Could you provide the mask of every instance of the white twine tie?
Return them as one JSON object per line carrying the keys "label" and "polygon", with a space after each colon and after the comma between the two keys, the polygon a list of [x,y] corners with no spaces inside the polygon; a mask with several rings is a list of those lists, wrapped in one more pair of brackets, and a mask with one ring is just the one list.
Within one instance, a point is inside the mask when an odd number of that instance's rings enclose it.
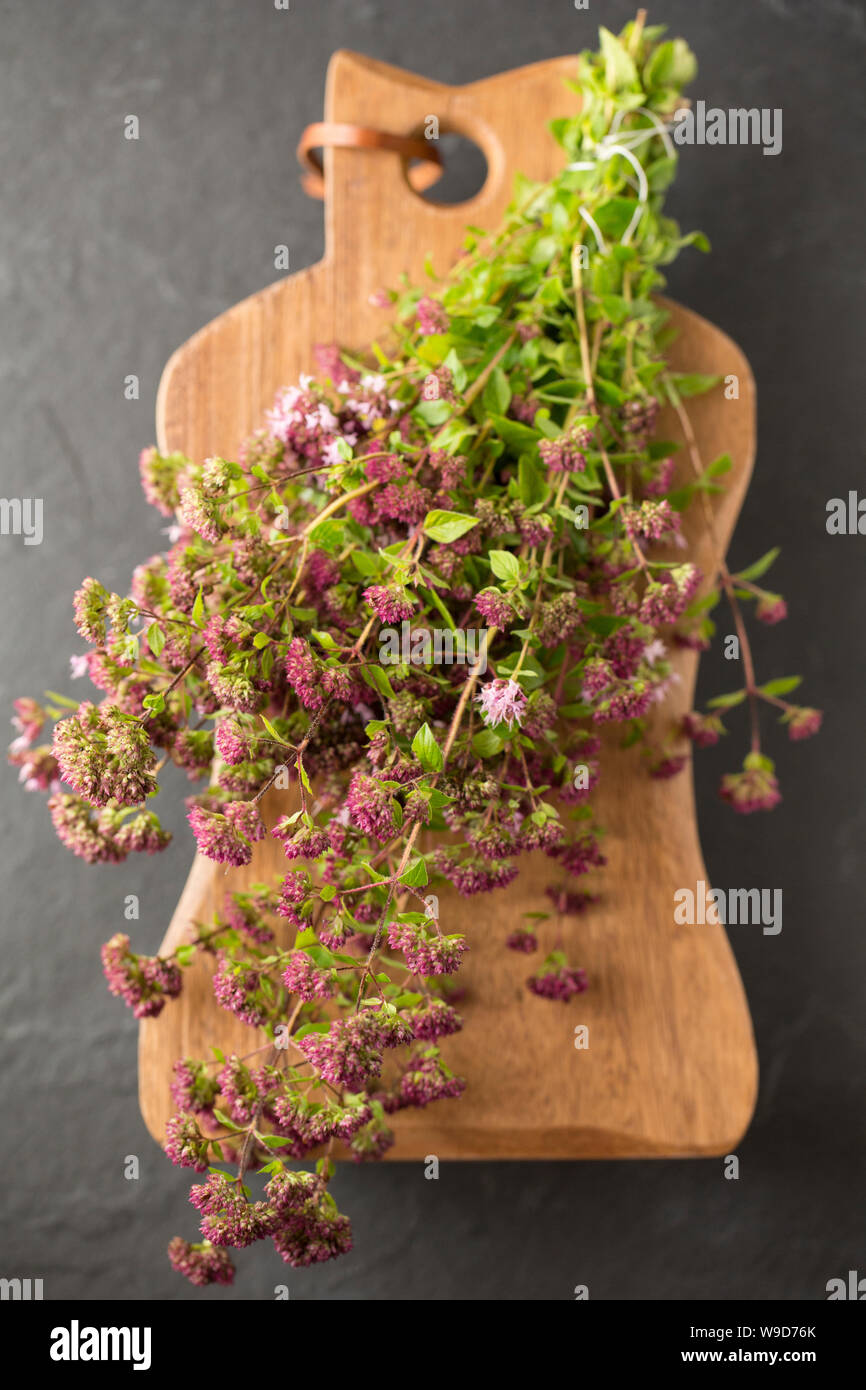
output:
{"label": "white twine tie", "polygon": [[[566,170],[591,171],[599,164],[619,155],[626,159],[635,171],[638,196],[638,204],[632,217],[620,240],[620,244],[628,246],[648,201],[649,187],[645,172],[640,162],[632,152],[633,148],[658,135],[662,139],[667,154],[673,158],[675,151],[666,127],[655,114],[646,108],[640,107],[635,110],[651,119],[652,127],[619,135],[619,128],[626,112],[617,112],[608,135],[590,150],[591,158],[569,164]],[[607,247],[600,229],[590,213],[581,206],[578,213],[594,233],[600,253],[605,254]]]}

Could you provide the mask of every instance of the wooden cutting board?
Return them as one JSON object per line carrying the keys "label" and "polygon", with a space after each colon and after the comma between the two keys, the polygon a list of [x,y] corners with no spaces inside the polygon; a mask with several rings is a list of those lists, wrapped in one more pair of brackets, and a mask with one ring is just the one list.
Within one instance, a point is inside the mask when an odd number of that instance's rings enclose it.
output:
{"label": "wooden cutting board", "polygon": [[[469,900],[440,892],[440,915],[445,931],[467,930],[472,946],[459,978],[469,991],[460,1006],[466,1029],[442,1046],[448,1063],[469,1082],[463,1099],[397,1115],[395,1158],[558,1158],[725,1154],[733,1148],[749,1123],[757,1091],[757,1062],[749,1010],[724,928],[674,924],[674,892],[708,880],[699,845],[691,772],[667,781],[651,781],[635,751],[619,750],[615,733],[609,737],[597,806],[608,862],[592,886],[602,900],[582,916],[565,920],[569,957],[588,971],[590,990],[565,1006],[531,996],[523,983],[535,960],[504,950],[503,939],[529,912],[548,906],[543,889],[563,876],[543,855],[523,859],[521,876],[507,890]],[[579,99],[562,82],[575,71],[573,57],[542,62],[464,87],[447,87],[346,51],[336,53],[328,70],[325,119],[417,135],[428,116],[479,144],[488,162],[488,179],[478,195],[458,207],[431,204],[408,188],[403,158],[381,150],[339,149],[326,153],[326,251],[322,262],[264,289],[212,321],[173,355],[162,378],[156,411],[160,448],[233,457],[280,387],[313,367],[312,345],[333,340],[357,349],[382,332],[387,315],[367,302],[372,290],[395,284],[403,271],[419,283],[427,253],[441,272],[457,257],[466,223],[494,228],[510,198],[514,172],[547,180],[564,159],[545,126],[552,118],[575,110]],[[674,369],[738,375],[739,400],[724,400],[719,391],[689,403],[705,460],[727,451],[735,462],[724,495],[714,500],[716,533],[726,549],[752,469],[755,432],[754,386],[749,364],[733,342],[705,320],[671,303],[678,339],[669,356]],[[210,967],[204,961],[185,973],[185,993],[140,1028],[140,1103],[147,1126],[160,1143],[172,1109],[169,1092],[172,1064],[180,1056],[209,1057],[211,1044],[244,1054],[264,1040],[216,1005],[210,989]],[[198,856],[162,946],[168,951],[185,938],[191,919],[207,921],[227,891],[276,874],[286,865],[277,842],[258,845],[249,868],[227,871]],[[666,721],[690,708],[698,657],[679,651],[674,661],[682,683],[666,708]],[[689,519],[699,565],[713,575],[718,560],[695,507]],[[269,824],[287,806],[272,792],[263,807]],[[664,413],[659,437],[681,438],[676,418]],[[589,1026],[589,1048],[575,1048],[576,1026]]]}

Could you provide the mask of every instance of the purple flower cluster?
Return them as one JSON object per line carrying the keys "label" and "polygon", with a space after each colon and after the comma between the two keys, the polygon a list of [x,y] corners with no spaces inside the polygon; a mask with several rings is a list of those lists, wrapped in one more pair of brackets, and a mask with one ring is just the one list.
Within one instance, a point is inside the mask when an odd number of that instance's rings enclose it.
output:
{"label": "purple flower cluster", "polygon": [[406,589],[399,585],[377,585],[369,587],[363,592],[363,596],[371,606],[381,622],[391,624],[410,618],[414,605],[413,600]]}
{"label": "purple flower cluster", "polygon": [[376,779],[358,770],[353,777],[346,796],[345,804],[352,822],[365,834],[371,836],[382,843],[392,838],[396,832],[397,824],[394,802],[391,793]]}
{"label": "purple flower cluster", "polygon": [[325,702],[325,696],[321,683],[321,666],[308,645],[302,638],[296,637],[289,643],[285,659],[285,675],[290,686],[295,692],[304,708],[311,711],[321,710]]}
{"label": "purple flower cluster", "polygon": [[530,928],[519,928],[506,937],[506,946],[513,951],[528,954],[535,952],[538,948],[538,937]]}
{"label": "purple flower cluster", "polygon": [[174,1062],[174,1078],[170,1087],[171,1096],[178,1110],[194,1113],[200,1113],[209,1119],[212,1115],[213,1107],[220,1088],[217,1078],[208,1074],[205,1063],[186,1058]]}
{"label": "purple flower cluster", "polygon": [[726,732],[720,716],[711,713],[703,714],[696,712],[690,712],[683,717],[683,731],[687,737],[699,747],[713,746],[718,742],[721,735]]}
{"label": "purple flower cluster", "polygon": [[782,800],[777,780],[771,769],[758,763],[749,766],[745,766],[741,772],[723,776],[720,789],[720,797],[740,814],[750,814],[760,810],[771,810]]}
{"label": "purple flower cluster", "polygon": [[89,863],[117,863],[125,859],[125,854],[116,843],[113,818],[103,814],[95,818],[88,803],[73,795],[60,793],[51,797],[48,806],[54,828],[61,842],[77,856]]}
{"label": "purple flower cluster", "polygon": [[117,933],[102,948],[101,953],[104,973],[110,992],[124,1001],[138,1018],[154,1017],[161,1012],[167,1000],[180,994],[182,986],[181,972],[174,963],[161,958],[136,955],[130,951],[130,939],[125,934]]}
{"label": "purple flower cluster", "polygon": [[171,1266],[175,1271],[184,1275],[195,1287],[203,1287],[210,1284],[231,1285],[234,1279],[235,1268],[226,1250],[216,1247],[208,1241],[192,1244],[179,1237],[174,1237],[168,1245],[168,1255]]}
{"label": "purple flower cluster", "polygon": [[539,442],[538,449],[541,460],[551,474],[584,472],[586,468],[586,451],[595,443],[593,431],[585,425],[577,424],[553,439],[544,439]]}
{"label": "purple flower cluster", "polygon": [[628,437],[632,448],[639,449],[644,447],[654,431],[659,407],[658,401],[651,396],[626,402],[622,407],[620,413],[623,431]]}
{"label": "purple flower cluster", "polygon": [[225,763],[231,766],[238,765],[249,758],[251,751],[249,738],[237,719],[228,718],[221,721],[217,727],[215,737],[216,748]]}
{"label": "purple flower cluster", "polygon": [[282,1151],[295,1159],[300,1159],[332,1139],[351,1140],[355,1133],[371,1119],[372,1108],[363,1095],[351,1099],[353,1103],[323,1105],[305,1098],[283,1082],[271,1090],[265,1101],[263,1113],[278,1135],[290,1141]]}
{"label": "purple flower cluster", "polygon": [[455,1010],[442,999],[432,996],[412,1010],[409,1018],[416,1039],[434,1042],[440,1038],[454,1034],[463,1028],[463,1020]]}
{"label": "purple flower cluster", "polygon": [[361,1091],[380,1074],[382,1062],[382,1050],[399,1046],[412,1040],[412,1029],[396,1014],[373,1008],[366,1008],[346,1018],[334,1020],[327,1033],[310,1032],[299,1041],[298,1046],[320,1075],[337,1088],[344,1087],[356,1092]]}
{"label": "purple flower cluster", "polygon": [[139,806],[156,788],[156,760],[146,732],[139,722],[113,705],[98,707],[84,701],[75,714],[55,725],[53,751],[62,779],[95,806],[106,806],[110,800],[126,806]]}
{"label": "purple flower cluster", "polygon": [[193,799],[189,804],[187,817],[196,839],[199,852],[213,861],[237,867],[250,863],[253,843],[264,838],[265,829],[256,803],[242,801],[208,804]]}
{"label": "purple flower cluster", "polygon": [[303,1209],[290,1212],[273,1237],[274,1248],[285,1262],[295,1268],[301,1268],[333,1259],[352,1250],[352,1230],[349,1218],[339,1212],[311,1202]]}
{"label": "purple flower cluster", "polygon": [[507,887],[518,876],[518,867],[509,860],[487,863],[478,858],[458,859],[449,851],[441,849],[436,851],[434,862],[436,869],[455,886],[462,897],[469,897]]}
{"label": "purple flower cluster", "polygon": [[312,887],[310,876],[304,871],[294,871],[287,874],[281,882],[278,901],[275,909],[277,914],[285,918],[294,926],[300,929],[302,925],[301,910],[308,898]]}
{"label": "purple flower cluster", "polygon": [[301,859],[318,860],[328,851],[330,842],[327,834],[316,827],[305,825],[298,826],[294,817],[280,817],[270,833],[283,844],[285,856],[288,860]]}
{"label": "purple flower cluster", "polygon": [[622,513],[623,525],[626,535],[633,541],[643,539],[654,541],[665,541],[681,534],[681,522],[679,514],[673,510],[669,501],[663,498],[659,501],[644,501],[638,506],[625,509]]}
{"label": "purple flower cluster", "polygon": [[424,296],[417,302],[416,309],[420,333],[424,336],[430,336],[444,333],[448,331],[449,321],[447,314],[440,303],[428,296]]}
{"label": "purple flower cluster", "polygon": [[252,1120],[254,1111],[260,1100],[259,1080],[237,1055],[231,1055],[221,1069],[217,1078],[219,1093],[222,1099],[222,1108],[226,1110],[232,1120],[239,1125],[248,1125]]}
{"label": "purple flower cluster", "polygon": [[824,715],[820,710],[809,707],[790,706],[782,720],[788,724],[789,736],[791,740],[797,741],[814,736],[820,729]]}
{"label": "purple flower cluster", "polygon": [[193,1168],[200,1173],[207,1171],[209,1164],[209,1142],[202,1134],[192,1114],[181,1113],[171,1117],[166,1126],[166,1134],[165,1151],[174,1165]]}
{"label": "purple flower cluster", "polygon": [[201,1234],[214,1245],[243,1248],[272,1233],[278,1226],[278,1215],[264,1202],[247,1202],[239,1184],[222,1173],[211,1173],[206,1184],[193,1186],[190,1193],[190,1202],[202,1215]]}
{"label": "purple flower cluster", "polygon": [[586,976],[584,970],[562,965],[556,965],[552,968],[549,966],[527,980],[527,987],[532,993],[543,998],[566,1002],[576,995],[585,991],[588,987]]}
{"label": "purple flower cluster", "polygon": [[282,976],[283,982],[290,994],[295,994],[306,1002],[333,997],[336,991],[334,971],[318,968],[308,954],[302,950],[296,950],[291,956]]}
{"label": "purple flower cluster", "polygon": [[482,686],[477,697],[485,722],[491,726],[506,724],[510,729],[514,724],[520,725],[526,705],[527,697],[517,682],[513,679],[496,678]]}
{"label": "purple flower cluster", "polygon": [[508,599],[498,590],[494,588],[488,588],[481,591],[475,598],[475,607],[487,623],[501,630],[505,630],[514,621],[515,615],[514,609]]}
{"label": "purple flower cluster", "polygon": [[232,1013],[241,1021],[255,1027],[260,1026],[265,1021],[267,1014],[265,1003],[260,990],[261,978],[259,971],[232,960],[228,953],[221,952],[218,956],[218,966],[213,978],[213,992],[220,1006]]}
{"label": "purple flower cluster", "polygon": [[376,1117],[357,1131],[350,1141],[351,1158],[356,1162],[377,1161],[382,1159],[384,1155],[396,1142],[395,1135],[382,1118]]}
{"label": "purple flower cluster", "polygon": [[420,977],[454,974],[459,968],[468,944],[463,936],[442,936],[419,925],[392,920],[388,927],[388,941],[392,949],[401,951],[411,972]]}
{"label": "purple flower cluster", "polygon": [[265,919],[266,914],[276,913],[277,896],[275,892],[264,885],[257,885],[246,891],[227,891],[224,900],[224,913],[229,926],[259,944],[267,944],[273,940],[274,932]]}
{"label": "purple flower cluster", "polygon": [[466,1083],[464,1079],[454,1076],[442,1063],[437,1055],[423,1055],[412,1062],[401,1078],[400,1087],[400,1097],[404,1104],[422,1108],[439,1099],[459,1097],[465,1089]]}

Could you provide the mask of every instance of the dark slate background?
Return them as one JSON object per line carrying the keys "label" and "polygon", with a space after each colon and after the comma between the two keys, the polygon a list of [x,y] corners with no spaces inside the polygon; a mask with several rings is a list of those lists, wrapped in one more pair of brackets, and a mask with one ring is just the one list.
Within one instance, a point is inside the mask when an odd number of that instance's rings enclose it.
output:
{"label": "dark slate background", "polygon": [[[707,231],[715,254],[685,253],[670,275],[671,293],[730,332],[752,360],[760,393],[759,467],[733,544],[733,565],[745,565],[777,540],[785,547],[774,578],[791,603],[790,621],[758,635],[761,673],[806,675],[805,699],[828,710],[825,733],[795,749],[773,728],[768,743],[779,754],[786,800],[772,817],[734,818],[714,797],[718,776],[738,762],[739,739],[699,757],[696,771],[705,858],[715,884],[783,887],[785,929],[776,939],[742,926],[731,931],[755,1021],[763,1074],[757,1116],[740,1149],[741,1179],[724,1181],[721,1161],[445,1164],[439,1182],[426,1181],[418,1164],[340,1171],[340,1201],[356,1223],[352,1256],[311,1272],[288,1272],[269,1251],[242,1252],[234,1290],[195,1292],[170,1271],[163,1254],[170,1235],[195,1231],[185,1175],[172,1169],[145,1132],[136,1102],[136,1023],[103,986],[97,948],[123,922],[124,895],[140,895],[139,946],[155,950],[180,891],[192,853],[173,784],[175,843],[159,862],[134,858],[121,867],[87,868],[54,840],[42,798],[19,791],[10,769],[0,783],[2,851],[2,1150],[0,1275],[43,1277],[47,1299],[271,1299],[277,1282],[302,1299],[569,1299],[580,1282],[594,1299],[823,1299],[828,1278],[866,1265],[858,1205],[863,1153],[863,925],[858,862],[862,832],[862,539],[825,534],[825,500],[857,486],[862,476],[862,213],[864,12],[857,0],[665,1],[650,14],[690,40],[702,64],[692,95],[715,105],[784,108],[784,153],[771,159],[755,148],[686,149],[670,206],[683,225]],[[322,252],[321,207],[301,194],[292,150],[305,123],[320,117],[327,58],[342,45],[455,84],[594,43],[598,23],[619,29],[632,7],[600,0],[581,13],[567,0],[410,0],[294,0],[288,15],[266,0],[79,0],[2,0],[2,214],[0,392],[2,495],[44,497],[46,538],[40,548],[0,538],[2,701],[56,687],[69,692],[68,653],[82,649],[71,622],[70,593],[87,573],[123,591],[133,564],[164,545],[159,519],[137,490],[136,452],[152,439],[154,398],[162,366],[175,346],[220,311],[273,279],[273,245],[290,245],[292,270],[314,262]],[[731,671],[715,652],[702,661],[703,695],[731,685]],[[141,376],[140,401],[123,400],[125,374]],[[123,139],[123,118],[139,115],[141,140]],[[123,1179],[128,1154],[140,1156],[140,1181]]]}

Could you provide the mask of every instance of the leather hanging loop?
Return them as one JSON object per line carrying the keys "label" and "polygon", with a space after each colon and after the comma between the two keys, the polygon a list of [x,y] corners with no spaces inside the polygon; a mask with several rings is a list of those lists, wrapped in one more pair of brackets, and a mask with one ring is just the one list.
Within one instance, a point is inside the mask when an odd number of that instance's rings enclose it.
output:
{"label": "leather hanging loop", "polygon": [[422,192],[438,180],[442,173],[442,159],[438,149],[425,139],[401,136],[388,132],[349,123],[323,121],[309,124],[302,134],[297,149],[297,157],[304,171],[301,182],[305,192],[309,195],[320,199],[324,197],[323,164],[317,149],[328,147],[383,149],[400,154],[405,159],[416,159],[422,162],[408,170],[408,181],[415,192]]}

